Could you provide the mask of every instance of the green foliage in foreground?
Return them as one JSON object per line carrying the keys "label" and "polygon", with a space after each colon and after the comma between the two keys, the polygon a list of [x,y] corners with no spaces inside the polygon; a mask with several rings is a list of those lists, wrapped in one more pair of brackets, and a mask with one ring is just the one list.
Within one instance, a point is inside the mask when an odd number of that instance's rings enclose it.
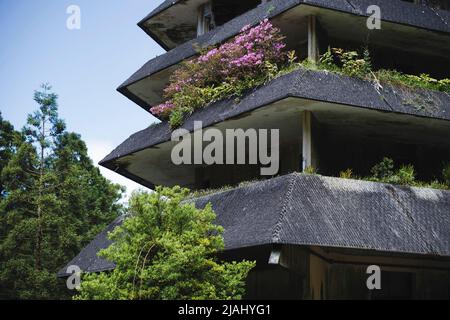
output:
{"label": "green foliage in foreground", "polygon": [[116,228],[109,236],[115,243],[100,253],[101,256],[116,263],[116,268],[111,273],[91,274],[84,275],[81,284],[81,290],[76,299],[84,300],[93,299],[105,300],[116,299],[143,299],[162,300],[241,299],[245,292],[245,280],[248,273],[254,266],[254,262],[222,262],[218,260],[217,253],[224,249],[223,231],[222,227],[214,225],[215,215],[210,205],[202,210],[196,209],[193,203],[182,203],[190,191],[176,187],[172,189],[159,188],[153,193],[136,193],[130,201],[129,216],[120,227]]}

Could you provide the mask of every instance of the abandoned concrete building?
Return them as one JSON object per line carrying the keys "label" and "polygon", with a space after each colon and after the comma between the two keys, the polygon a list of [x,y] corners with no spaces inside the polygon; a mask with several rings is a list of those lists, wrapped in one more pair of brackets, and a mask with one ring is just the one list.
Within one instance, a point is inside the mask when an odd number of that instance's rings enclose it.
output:
{"label": "abandoned concrete building", "polygon": [[[223,226],[226,249],[222,254],[225,259],[255,259],[258,266],[250,273],[247,283],[247,299],[450,299],[450,191],[341,178],[339,172],[350,167],[361,176],[368,176],[371,167],[385,157],[414,166],[420,181],[430,181],[440,174],[443,163],[450,162],[450,93],[423,88],[409,89],[393,85],[385,85],[380,89],[371,82],[340,74],[315,70],[294,70],[236,99],[216,102],[189,115],[181,126],[193,133],[194,121],[202,121],[204,127],[213,127],[223,131],[229,128],[280,129],[280,168],[279,175],[243,185],[239,183],[260,179],[258,167],[249,165],[176,165],[171,162],[172,130],[166,120],[137,132],[112,151],[100,164],[148,188],[179,185],[195,190],[237,186],[193,200],[199,208],[211,202],[217,215],[217,223]],[[299,58],[315,61],[330,47],[347,48],[369,46],[374,69],[394,69],[409,75],[427,74],[436,79],[448,78],[450,74],[450,1],[446,0],[238,0],[166,0],[138,24],[152,38],[168,52],[149,61],[119,87],[118,91],[146,110],[164,101],[163,92],[171,75],[181,62],[198,55],[198,49],[218,45],[237,35],[245,24],[253,26],[267,18],[283,32],[288,49],[295,50]],[[102,272],[114,269],[114,263],[97,257],[98,251],[110,245],[107,234],[124,219],[118,218],[67,265],[78,265],[84,272]],[[381,268],[382,290],[368,290],[366,268],[374,264]],[[369,5],[377,5],[381,10],[381,29],[368,30]],[[318,174],[302,174],[307,167],[315,167]],[[65,268],[58,275],[65,276]]]}

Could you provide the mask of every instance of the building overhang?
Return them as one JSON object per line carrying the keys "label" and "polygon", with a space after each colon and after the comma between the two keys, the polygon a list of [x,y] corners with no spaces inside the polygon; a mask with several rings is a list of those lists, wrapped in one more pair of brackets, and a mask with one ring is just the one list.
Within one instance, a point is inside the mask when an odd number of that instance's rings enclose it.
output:
{"label": "building overhang", "polygon": [[[419,89],[410,89],[385,85],[380,92],[372,82],[326,72],[300,69],[276,79],[264,86],[257,88],[246,95],[237,103],[233,100],[220,101],[195,112],[184,121],[183,128],[193,133],[195,121],[202,121],[203,127],[214,127],[223,131],[229,128],[273,128],[280,129],[280,134],[288,138],[300,134],[295,130],[299,125],[301,112],[307,110],[312,111],[319,122],[336,128],[348,128],[363,136],[377,136],[404,142],[411,142],[438,145],[450,149],[450,95],[441,92]],[[101,165],[152,189],[155,185],[180,185],[192,187],[195,176],[195,165],[177,166],[171,162],[171,151],[175,143],[171,141],[172,131],[167,122],[163,122],[149,127],[131,136],[100,162]]]}
{"label": "building overhang", "polygon": [[[262,5],[266,7],[282,8],[286,9],[300,4],[305,4],[313,6],[337,10],[363,16],[368,15],[367,8],[370,5],[378,5],[382,10],[383,20],[391,22],[415,26],[427,29],[448,32],[450,31],[443,26],[442,21],[450,16],[446,11],[417,5],[398,0],[377,0],[369,2],[362,0],[350,0],[346,1],[324,0],[274,0]],[[142,29],[166,50],[172,49],[188,41],[196,38],[197,24],[197,10],[200,5],[204,4],[209,0],[166,0],[138,23]]]}
{"label": "building overhang", "polygon": [[[316,15],[319,22],[329,37],[357,43],[366,43],[369,37],[371,45],[376,45],[387,48],[408,49],[410,53],[423,54],[427,55],[438,61],[448,61],[450,56],[450,13],[442,12],[400,1],[371,1],[379,4],[383,12],[382,16],[383,22],[381,30],[367,30],[367,1],[353,1],[352,6],[346,1],[320,1],[316,0],[308,1],[273,1],[260,6],[197,38],[181,44],[172,50],[149,61],[127,80],[119,86],[118,91],[149,112],[150,107],[163,102],[163,90],[167,85],[171,75],[181,62],[197,55],[200,48],[205,48],[222,43],[238,34],[244,25],[255,25],[268,16],[275,25],[279,27],[285,35],[289,46],[295,45],[307,41],[306,29],[307,16]],[[182,3],[178,6],[186,6],[190,1]],[[176,4],[170,8],[178,7]]]}
{"label": "building overhang", "polygon": [[196,37],[197,33],[197,10],[200,5],[205,4],[209,0],[191,0],[187,1],[173,0],[166,0],[137,24],[144,31],[162,47],[166,50],[170,50],[183,43]]}
{"label": "building overhang", "polygon": [[[210,202],[217,216],[216,223],[224,228],[225,251],[233,251],[270,245],[296,245],[316,250],[320,248],[327,250],[331,248],[335,252],[334,259],[341,255],[358,250],[360,255],[388,257],[389,264],[395,263],[396,258],[412,258],[417,260],[410,266],[423,267],[429,263],[443,261],[450,262],[450,231],[447,227],[450,223],[450,191],[396,186],[386,184],[295,173],[190,200],[199,208],[203,208]],[[119,218],[100,234],[67,265],[76,265],[86,272],[98,272],[114,269],[114,264],[97,256],[98,252],[113,243],[107,238],[107,233],[122,223],[123,218]],[[59,276],[67,276],[65,267],[59,272]]]}

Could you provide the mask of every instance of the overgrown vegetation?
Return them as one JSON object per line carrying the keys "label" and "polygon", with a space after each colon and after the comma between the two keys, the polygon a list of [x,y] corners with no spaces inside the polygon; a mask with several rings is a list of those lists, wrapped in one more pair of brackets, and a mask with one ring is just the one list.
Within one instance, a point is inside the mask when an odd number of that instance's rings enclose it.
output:
{"label": "overgrown vegetation", "polygon": [[346,50],[339,48],[329,48],[320,58],[319,62],[315,63],[307,59],[297,63],[297,57],[294,51],[289,52],[285,51],[286,44],[280,30],[276,28],[266,19],[255,27],[246,26],[241,30],[241,34],[217,48],[211,48],[205,51],[197,58],[185,62],[171,76],[169,85],[164,90],[165,103],[151,108],[151,113],[164,120],[168,120],[172,128],[180,127],[187,115],[214,102],[227,98],[240,97],[247,91],[258,86],[263,85],[277,77],[299,69],[324,70],[362,79],[374,82],[378,90],[382,90],[384,84],[388,84],[410,88],[421,88],[446,92],[450,92],[450,79],[435,79],[426,74],[422,74],[418,76],[405,74],[395,70],[373,70],[370,53],[367,48],[360,52],[353,50]]}
{"label": "overgrown vegetation", "polygon": [[245,292],[245,280],[249,271],[255,266],[255,262],[220,262],[216,254],[224,249],[223,228],[214,224],[215,214],[209,204],[202,210],[196,209],[193,203],[182,203],[188,195],[188,190],[176,187],[171,189],[167,188],[157,188],[155,193],[136,193],[130,201],[129,218],[125,219],[122,226],[115,229],[109,237],[115,242],[108,248],[101,251],[100,256],[116,263],[116,268],[111,273],[89,274],[84,276],[81,285],[81,290],[76,299],[96,299],[107,300],[128,299],[175,300],[224,299],[241,299]]}
{"label": "overgrown vegetation", "polygon": [[450,92],[450,79],[446,79],[438,80],[431,77],[427,74],[422,74],[419,76],[405,74],[395,70],[388,70],[384,69],[373,71],[370,52],[366,47],[362,52],[354,51],[346,51],[340,48],[328,48],[328,51],[322,55],[318,64],[316,65],[306,61],[302,63],[304,67],[322,70],[326,70],[354,77],[358,77],[365,80],[374,81],[379,85],[384,84],[389,84],[393,85],[427,89],[445,92]]}
{"label": "overgrown vegetation", "polygon": [[[403,165],[396,169],[394,161],[392,159],[385,157],[378,163],[371,168],[371,176],[359,176],[354,173],[353,169],[349,168],[340,172],[339,177],[345,179],[351,179],[385,183],[418,187],[425,187],[439,189],[450,190],[450,163],[443,166],[442,175],[431,182],[417,181],[415,167],[411,165]],[[264,179],[255,179],[253,180],[244,181],[234,185],[228,185],[214,189],[194,190],[189,194],[188,199],[192,199],[228,191],[233,189],[247,186],[259,182],[266,180]],[[313,167],[307,167],[304,171],[298,174],[315,175],[319,174],[317,169]]]}
{"label": "overgrown vegetation", "polygon": [[391,158],[384,157],[381,162],[372,167],[371,172],[371,176],[367,177],[362,177],[354,176],[352,169],[348,169],[340,173],[341,178],[349,179],[353,178],[354,179],[365,180],[384,183],[413,186],[418,187],[425,187],[449,190],[450,188],[450,164],[445,165],[442,171],[442,177],[431,182],[418,181],[416,177],[416,172],[414,166],[409,164],[407,165],[402,165],[396,169],[394,161]]}
{"label": "overgrown vegetation", "polygon": [[247,26],[242,29],[242,33],[230,41],[217,48],[210,49],[197,58],[186,62],[172,75],[169,86],[164,90],[164,97],[168,100],[164,103],[150,109],[153,114],[169,121],[172,127],[176,127],[182,124],[184,117],[197,109],[221,99],[241,96],[245,91],[265,83],[277,75],[280,69],[287,65],[292,64],[295,54],[288,54],[284,49],[286,45],[279,29],[275,28],[268,20],[264,20],[258,26],[251,28]]}
{"label": "overgrown vegetation", "polygon": [[[385,183],[418,187],[422,187],[447,190],[450,190],[450,163],[443,166],[442,175],[431,182],[417,181],[415,167],[411,165],[403,165],[396,169],[394,161],[392,159],[385,157],[378,163],[371,168],[371,176],[359,176],[354,173],[353,169],[349,168],[340,172],[339,177],[345,179],[351,179]],[[244,187],[258,182],[265,181],[265,179],[256,179],[252,180],[244,181],[234,185],[226,185],[218,188],[214,188],[199,190],[192,190],[186,199],[194,199],[210,195],[228,191],[234,189]],[[298,174],[315,175],[319,174],[317,169],[313,167],[307,167],[304,171]]]}

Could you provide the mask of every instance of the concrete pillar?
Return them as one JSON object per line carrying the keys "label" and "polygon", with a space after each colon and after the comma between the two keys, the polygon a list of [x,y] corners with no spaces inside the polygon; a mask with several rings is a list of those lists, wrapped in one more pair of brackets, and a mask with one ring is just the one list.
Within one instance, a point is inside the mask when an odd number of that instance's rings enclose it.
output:
{"label": "concrete pillar", "polygon": [[200,36],[210,31],[210,26],[215,24],[214,23],[214,19],[212,9],[212,5],[211,1],[199,6],[197,10],[197,36]]}
{"label": "concrete pillar", "polygon": [[308,19],[308,59],[316,64],[319,60],[320,53],[319,50],[319,37],[318,24],[316,16],[309,16]]}
{"label": "concrete pillar", "polygon": [[311,111],[303,111],[302,114],[302,164],[301,168],[304,172],[307,168],[311,167],[318,170],[318,160],[316,148],[315,143],[317,140],[314,136],[314,131],[315,122],[314,117]]}
{"label": "concrete pillar", "polygon": [[204,14],[204,5],[200,5],[197,10],[197,36],[200,36],[206,33],[207,32],[205,23]]}

